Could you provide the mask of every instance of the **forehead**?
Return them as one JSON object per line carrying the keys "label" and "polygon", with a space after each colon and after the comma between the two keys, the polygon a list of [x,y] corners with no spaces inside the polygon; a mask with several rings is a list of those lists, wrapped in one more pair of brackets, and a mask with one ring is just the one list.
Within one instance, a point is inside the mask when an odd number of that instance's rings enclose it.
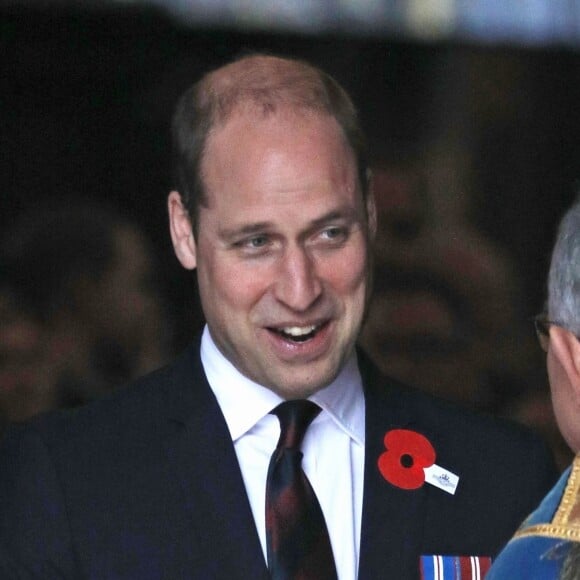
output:
{"label": "forehead", "polygon": [[208,139],[201,169],[209,207],[219,205],[223,202],[242,202],[241,196],[249,202],[253,193],[262,198],[263,193],[286,195],[313,190],[321,192],[321,188],[336,189],[338,194],[345,189],[351,196],[359,192],[355,158],[340,127],[334,118],[328,115],[306,111],[282,110],[268,116],[251,114],[248,110],[241,110],[232,115],[225,124],[214,129]]}

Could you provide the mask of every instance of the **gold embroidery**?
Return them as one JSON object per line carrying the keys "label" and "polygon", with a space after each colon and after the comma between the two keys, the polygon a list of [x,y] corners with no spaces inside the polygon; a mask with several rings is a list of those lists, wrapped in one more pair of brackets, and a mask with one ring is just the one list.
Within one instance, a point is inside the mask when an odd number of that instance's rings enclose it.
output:
{"label": "gold embroidery", "polygon": [[579,492],[580,484],[580,457],[576,456],[573,462],[571,470],[562,498],[551,523],[538,524],[520,529],[514,536],[512,541],[520,538],[532,536],[538,536],[562,539],[572,541],[580,541],[580,496]]}
{"label": "gold embroidery", "polygon": [[580,499],[578,495],[578,489],[580,482],[580,462],[577,457],[575,457],[569,477],[558,509],[553,519],[553,524],[566,524],[570,522],[574,525],[579,525],[580,523],[571,518],[571,514],[576,504]]}
{"label": "gold embroidery", "polygon": [[550,524],[540,524],[525,529],[516,533],[511,541],[518,539],[531,536],[538,536],[562,539],[573,541],[580,541],[580,529],[573,529],[563,526],[557,526]]}

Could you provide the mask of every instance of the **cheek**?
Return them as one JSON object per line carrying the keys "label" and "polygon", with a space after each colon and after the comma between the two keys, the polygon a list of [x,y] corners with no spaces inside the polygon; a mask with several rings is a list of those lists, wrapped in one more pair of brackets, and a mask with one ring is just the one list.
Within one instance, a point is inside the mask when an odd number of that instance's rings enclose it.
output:
{"label": "cheek", "polygon": [[347,297],[350,295],[354,296],[360,291],[364,294],[365,289],[368,281],[366,258],[364,252],[355,251],[340,257],[327,263],[324,269],[324,278],[338,294]]}
{"label": "cheek", "polygon": [[218,264],[208,268],[198,266],[198,282],[202,303],[210,307],[214,310],[220,309],[221,313],[215,313],[219,316],[226,318],[225,311],[238,311],[242,312],[250,309],[258,301],[266,286],[266,273],[259,269],[245,268],[233,263]]}
{"label": "cheek", "polygon": [[546,358],[546,363],[551,392],[554,403],[564,400],[564,397],[566,389],[564,387],[567,381],[567,377],[564,369],[550,348]]}
{"label": "cheek", "polygon": [[576,451],[578,451],[580,438],[580,428],[577,427],[577,417],[578,407],[573,395],[573,391],[563,367],[550,350],[547,356],[547,367],[550,385],[552,403],[554,412],[558,426],[567,443]]}

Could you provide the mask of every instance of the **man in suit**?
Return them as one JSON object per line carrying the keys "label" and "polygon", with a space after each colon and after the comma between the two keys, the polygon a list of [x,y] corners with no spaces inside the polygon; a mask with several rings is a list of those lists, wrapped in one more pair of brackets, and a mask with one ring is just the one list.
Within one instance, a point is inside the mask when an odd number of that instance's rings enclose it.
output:
{"label": "man in suit", "polygon": [[[278,570],[272,556],[281,547],[265,503],[270,458],[280,434],[280,424],[271,411],[284,401],[313,401],[320,409],[301,443],[302,467],[318,499],[337,571],[327,576],[345,579],[418,578],[438,555],[492,557],[556,476],[543,446],[521,429],[461,411],[383,377],[356,346],[369,294],[370,246],[375,228],[375,212],[357,116],[349,97],[333,79],[307,63],[253,54],[209,73],[181,98],[173,123],[177,162],[177,189],[168,196],[170,230],[176,254],[183,267],[196,270],[201,301],[207,324],[202,336],[174,363],[110,398],[68,415],[46,416],[8,435],[0,459],[0,553],[2,578],[189,579],[257,579],[298,577]],[[313,558],[301,577],[325,579]]]}

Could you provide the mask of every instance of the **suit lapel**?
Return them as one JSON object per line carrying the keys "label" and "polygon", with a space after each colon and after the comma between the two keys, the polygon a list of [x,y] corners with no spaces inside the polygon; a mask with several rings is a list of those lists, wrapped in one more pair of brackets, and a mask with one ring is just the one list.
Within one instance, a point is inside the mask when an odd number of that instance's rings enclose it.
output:
{"label": "suit lapel", "polygon": [[429,489],[425,485],[417,490],[406,490],[398,488],[385,480],[378,468],[378,459],[385,450],[383,439],[388,430],[403,428],[413,429],[413,420],[408,411],[401,403],[399,392],[388,385],[385,379],[366,362],[363,357],[361,366],[365,388],[366,410],[366,434],[365,473],[359,572],[359,580],[373,580],[377,578],[417,579],[419,567],[417,556],[420,552]]}
{"label": "suit lapel", "polygon": [[170,419],[175,423],[175,437],[167,447],[169,463],[174,471],[177,484],[181,491],[181,505],[192,526],[192,534],[184,533],[184,541],[191,544],[194,577],[243,579],[252,578],[268,578],[266,567],[238,462],[227,426],[218,404],[206,380],[199,357],[199,344],[195,344],[175,366],[172,380],[176,397],[170,404],[172,415]]}
{"label": "suit lapel", "polygon": [[[194,344],[173,367],[166,393],[169,418],[174,427],[166,445],[168,461],[180,493],[178,504],[189,523],[183,533],[183,546],[175,550],[189,555],[188,570],[178,571],[178,577],[228,578],[240,580],[250,578],[267,580],[268,574],[248,499],[230,435],[218,404],[206,380],[199,357],[199,344]],[[361,357],[366,406],[366,441],[363,509],[361,529],[359,580],[374,580],[378,578],[417,579],[428,500],[432,491],[427,484],[417,490],[409,491],[398,488],[385,480],[378,469],[377,460],[385,450],[383,439],[388,430],[400,428],[415,429],[430,438],[431,434],[415,424],[415,419],[405,404],[399,390],[390,386],[385,378]]]}

